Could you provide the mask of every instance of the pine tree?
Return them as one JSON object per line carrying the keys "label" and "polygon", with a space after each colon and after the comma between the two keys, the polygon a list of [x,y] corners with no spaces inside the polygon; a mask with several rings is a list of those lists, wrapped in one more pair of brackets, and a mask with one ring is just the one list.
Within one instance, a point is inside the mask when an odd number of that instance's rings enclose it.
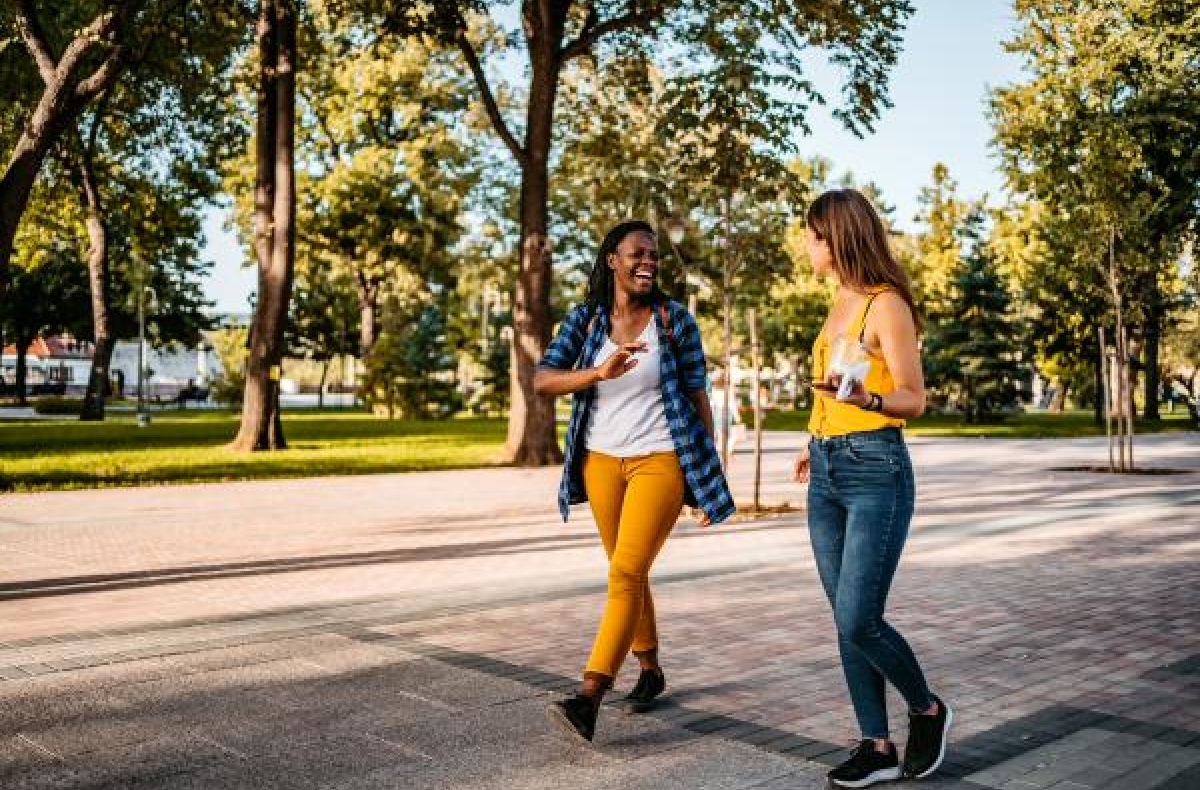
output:
{"label": "pine tree", "polygon": [[973,423],[995,418],[998,412],[1016,405],[1025,388],[1026,372],[1023,363],[1023,333],[1012,309],[1013,299],[999,273],[994,256],[983,238],[984,214],[975,209],[965,218],[962,232],[966,244],[950,286],[944,314],[930,316],[930,327],[925,344],[925,371],[927,379],[957,392],[966,422]]}
{"label": "pine tree", "polygon": [[395,298],[386,307],[383,330],[365,360],[364,395],[371,407],[392,419],[398,414],[403,417],[445,416],[462,406],[456,401],[453,377],[455,360],[448,347],[446,333],[446,316],[444,306],[439,299],[426,297],[404,301]]}

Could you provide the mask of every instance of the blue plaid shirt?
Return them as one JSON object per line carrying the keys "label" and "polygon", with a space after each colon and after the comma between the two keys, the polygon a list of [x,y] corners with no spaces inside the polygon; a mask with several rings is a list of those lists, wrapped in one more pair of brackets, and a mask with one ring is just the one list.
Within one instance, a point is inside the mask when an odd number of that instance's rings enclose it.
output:
{"label": "blue plaid shirt", "polygon": [[[660,359],[661,390],[665,413],[674,445],[685,479],[685,504],[702,509],[714,525],[726,519],[736,510],[712,437],[707,432],[687,394],[705,389],[707,381],[704,355],[699,329],[693,317],[677,302],[667,301],[667,318],[670,323],[673,342],[669,340],[657,308],[652,312],[661,352]],[[581,304],[568,313],[538,366],[560,370],[591,368],[609,333],[607,309]],[[591,388],[574,393],[570,420],[566,435],[564,469],[559,489],[558,503],[563,519],[567,521],[570,505],[587,501],[582,475],[587,425],[596,390]]]}

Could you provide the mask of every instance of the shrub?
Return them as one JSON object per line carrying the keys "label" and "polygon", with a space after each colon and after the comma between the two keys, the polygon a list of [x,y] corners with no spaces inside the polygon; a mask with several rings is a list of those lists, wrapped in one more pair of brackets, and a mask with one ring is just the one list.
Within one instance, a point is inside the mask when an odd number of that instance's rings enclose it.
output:
{"label": "shrub", "polygon": [[82,412],[83,404],[83,399],[60,397],[44,397],[35,402],[33,406],[35,413],[43,415],[78,415]]}

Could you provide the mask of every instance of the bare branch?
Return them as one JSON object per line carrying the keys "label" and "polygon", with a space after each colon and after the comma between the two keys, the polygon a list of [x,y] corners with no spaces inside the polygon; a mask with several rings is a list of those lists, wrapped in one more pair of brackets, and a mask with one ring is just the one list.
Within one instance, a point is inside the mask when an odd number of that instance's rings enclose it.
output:
{"label": "bare branch", "polygon": [[97,102],[91,117],[91,123],[85,136],[81,128],[76,130],[77,142],[84,160],[90,162],[94,160],[99,134],[107,107],[112,94],[111,90],[105,90]]}
{"label": "bare branch", "polygon": [[495,129],[520,165],[524,168],[528,161],[528,154],[517,141],[501,113],[474,47],[467,37],[465,27],[457,30],[456,41],[467,62],[481,93],[489,117]]}
{"label": "bare branch", "polygon": [[40,75],[44,83],[49,85],[56,81],[56,65],[29,0],[17,0],[13,8],[16,26],[25,45],[36,63]]}
{"label": "bare branch", "polygon": [[575,39],[561,49],[561,60],[565,62],[588,53],[599,40],[608,34],[622,30],[647,26],[661,17],[664,11],[663,4],[654,4],[641,11],[635,11],[597,23],[594,15],[590,15],[583,28]]}

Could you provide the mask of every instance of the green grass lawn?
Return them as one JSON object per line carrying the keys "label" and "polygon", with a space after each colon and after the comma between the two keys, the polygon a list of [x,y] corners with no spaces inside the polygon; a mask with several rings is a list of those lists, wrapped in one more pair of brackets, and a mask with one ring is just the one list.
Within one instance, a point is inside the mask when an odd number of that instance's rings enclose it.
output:
{"label": "green grass lawn", "polygon": [[504,441],[505,425],[502,420],[390,421],[359,412],[306,410],[284,414],[288,451],[268,453],[234,453],[224,448],[237,431],[238,417],[231,412],[155,412],[151,426],[139,430],[130,414],[109,415],[105,423],[82,423],[74,421],[0,422],[0,487],[19,491],[307,476],[393,472],[487,466],[494,463]]}
{"label": "green grass lawn", "polygon": [[[909,423],[906,432],[914,436],[992,437],[1005,438],[1057,438],[1104,435],[1104,425],[1094,425],[1092,412],[1088,410],[1059,413],[1026,413],[1014,415],[997,424],[965,425],[959,417],[930,414]],[[767,414],[764,423],[767,430],[807,430],[809,411],[774,411]],[[1186,411],[1178,410],[1174,415],[1163,413],[1163,419],[1157,423],[1140,421],[1135,426],[1135,433],[1151,433],[1167,431],[1183,431],[1189,429],[1189,420]],[[752,418],[747,418],[747,425],[752,425]]]}
{"label": "green grass lawn", "polygon": [[[154,413],[151,427],[138,429],[130,413],[111,414],[105,423],[81,423],[75,420],[0,422],[0,490],[24,491],[269,478],[393,472],[477,467],[495,464],[503,443],[506,423],[499,419],[455,419],[444,421],[385,420],[360,412],[328,409],[285,412],[285,432],[291,448],[283,452],[243,454],[224,449],[237,430],[238,416],[228,411],[167,411]],[[914,422],[908,432],[918,436],[1067,437],[1103,434],[1103,429],[1092,425],[1090,411],[1059,414],[1022,414],[997,425],[969,426],[948,417],[930,416]],[[808,412],[774,411],[767,415],[766,428],[773,430],[806,430]],[[1187,414],[1179,412],[1154,425],[1138,425],[1139,432],[1188,429]]]}

